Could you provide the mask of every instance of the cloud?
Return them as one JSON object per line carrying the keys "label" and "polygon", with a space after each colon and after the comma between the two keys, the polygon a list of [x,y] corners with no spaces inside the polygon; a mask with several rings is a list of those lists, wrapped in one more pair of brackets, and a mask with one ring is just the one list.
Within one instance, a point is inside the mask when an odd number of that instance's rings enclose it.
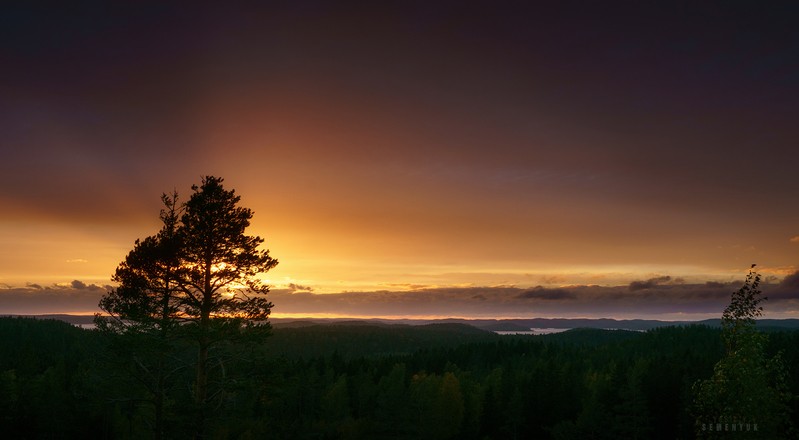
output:
{"label": "cloud", "polygon": [[94,284],[87,284],[78,280],[74,280],[70,284],[45,286],[29,282],[25,287],[11,287],[0,289],[0,311],[4,314],[19,314],[23,315],[69,313],[76,314],[87,314],[99,312],[98,304],[101,297],[110,286],[98,286]]}
{"label": "cloud", "polygon": [[[419,290],[352,292],[321,294],[314,293],[310,287],[291,283],[288,288],[272,290],[269,298],[275,305],[274,311],[278,317],[282,313],[315,315],[407,317],[437,316],[483,318],[522,317],[597,317],[656,318],[671,315],[690,316],[694,314],[705,314],[701,317],[720,316],[730,299],[730,294],[740,286],[742,282],[723,283],[714,281],[694,284],[675,284],[665,276],[639,282],[650,286],[636,290],[627,285],[615,286],[577,285],[550,289],[545,287],[521,288],[510,286],[431,288]],[[110,286],[100,286],[74,280],[69,283],[45,286],[32,283],[20,288],[0,288],[0,311],[5,314],[88,313],[99,311],[97,305],[102,295]],[[762,304],[767,314],[799,309],[799,270],[777,283],[760,285],[768,300]]]}
{"label": "cloud", "polygon": [[792,305],[794,310],[799,309],[799,271],[795,271],[795,272],[783,278],[783,280],[777,285],[768,285],[763,287],[764,294],[769,298],[764,307],[768,307],[769,303],[786,303]]}
{"label": "cloud", "polygon": [[425,284],[403,283],[390,283],[385,285],[392,288],[401,288],[411,290],[431,289],[433,286]]}
{"label": "cloud", "polygon": [[550,301],[576,298],[576,295],[572,292],[562,289],[546,289],[541,286],[537,286],[537,287],[519,294],[517,298],[534,299],[538,299]]}
{"label": "cloud", "polygon": [[798,235],[789,239],[789,242],[794,243],[799,243],[799,235]]}
{"label": "cloud", "polygon": [[104,290],[102,291],[108,290],[112,286],[99,286],[95,284],[87,284],[79,280],[73,280],[69,285],[70,289],[83,290]]}
{"label": "cloud", "polygon": [[645,281],[634,281],[630,283],[628,287],[630,291],[636,291],[646,289],[650,289],[663,283],[667,282],[671,280],[671,276],[660,276],[662,277],[651,278]]}
{"label": "cloud", "polygon": [[568,282],[568,278],[564,276],[560,275],[546,275],[548,276],[544,276],[540,277],[540,279],[541,283],[546,284],[563,284]]}
{"label": "cloud", "polygon": [[300,291],[311,292],[314,290],[312,287],[302,285],[293,283],[288,284],[288,289],[292,292],[296,292]]}
{"label": "cloud", "polygon": [[[349,292],[327,294],[295,293],[286,290],[274,291],[271,299],[275,306],[274,313],[311,314],[323,314],[345,316],[437,316],[485,318],[510,317],[617,317],[656,318],[663,315],[675,314],[682,315],[700,314],[720,316],[737,285],[720,283],[676,284],[669,277],[657,277],[640,283],[651,287],[631,291],[628,285],[618,286],[579,285],[550,289],[540,286],[525,289],[511,286],[434,288],[414,291]],[[787,301],[793,301],[793,296],[785,292],[764,303],[765,310],[786,310]],[[771,298],[777,286],[772,284],[764,293]]]}
{"label": "cloud", "polygon": [[779,285],[781,288],[790,289],[799,289],[799,271],[792,274],[787,276],[783,279]]}
{"label": "cloud", "polygon": [[68,259],[64,261],[67,263],[88,263],[88,260],[82,259]]}

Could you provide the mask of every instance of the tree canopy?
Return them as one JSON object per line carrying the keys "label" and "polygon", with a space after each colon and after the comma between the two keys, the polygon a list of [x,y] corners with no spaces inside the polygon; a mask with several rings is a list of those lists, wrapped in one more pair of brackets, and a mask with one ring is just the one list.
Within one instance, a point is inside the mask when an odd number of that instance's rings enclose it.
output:
{"label": "tree canopy", "polygon": [[[193,193],[185,203],[179,204],[177,192],[161,195],[164,206],[160,215],[163,226],[157,234],[136,241],[134,247],[116,269],[113,279],[119,285],[104,296],[98,306],[108,315],[97,315],[95,322],[100,329],[113,334],[136,334],[156,338],[161,351],[155,350],[153,365],[147,366],[137,359],[140,369],[158,376],[152,391],[156,398],[156,409],[163,395],[164,363],[172,340],[190,341],[197,348],[196,371],[193,393],[197,411],[197,432],[200,437],[209,397],[210,351],[212,347],[224,341],[246,337],[262,338],[269,330],[268,318],[272,307],[266,296],[270,288],[258,277],[279,264],[266,249],[261,249],[264,238],[245,234],[254,213],[248,208],[239,206],[240,198],[233,190],[224,189],[222,177],[206,176],[199,185],[192,186]],[[217,358],[215,364],[223,361]]]}
{"label": "tree canopy", "polygon": [[786,373],[779,353],[769,358],[765,353],[767,337],[755,328],[755,318],[761,316],[763,309],[760,304],[765,299],[759,287],[761,278],[752,265],[742,287],[732,293],[730,302],[722,314],[722,338],[725,344],[725,355],[715,364],[713,376],[709,379],[697,382],[695,388],[696,429],[698,438],[724,438],[734,431],[738,438],[764,438],[775,439],[790,435],[792,428],[789,422],[788,403],[791,398],[785,380]]}

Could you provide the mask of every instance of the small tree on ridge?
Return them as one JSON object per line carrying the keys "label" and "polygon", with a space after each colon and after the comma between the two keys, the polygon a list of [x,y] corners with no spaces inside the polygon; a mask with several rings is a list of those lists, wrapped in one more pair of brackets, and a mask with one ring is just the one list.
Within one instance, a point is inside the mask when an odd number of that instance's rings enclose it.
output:
{"label": "small tree on ridge", "polygon": [[765,348],[767,337],[756,329],[755,319],[761,316],[763,309],[760,303],[765,300],[759,287],[761,278],[752,265],[743,286],[732,294],[730,304],[726,307],[722,316],[722,336],[725,346],[725,356],[715,365],[713,377],[694,384],[694,407],[696,415],[696,430],[698,438],[727,438],[733,431],[738,439],[778,439],[788,435],[791,430],[787,405],[790,397],[785,380],[785,371],[779,354],[771,358],[766,357]]}

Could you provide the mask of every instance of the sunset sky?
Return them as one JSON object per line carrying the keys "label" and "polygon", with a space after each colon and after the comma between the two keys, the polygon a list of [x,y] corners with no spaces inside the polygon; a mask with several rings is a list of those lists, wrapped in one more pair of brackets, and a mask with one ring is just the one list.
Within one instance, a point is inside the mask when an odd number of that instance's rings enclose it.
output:
{"label": "sunset sky", "polygon": [[186,199],[203,175],[221,175],[255,213],[250,233],[263,236],[279,266],[265,276],[273,287],[274,316],[596,317],[690,319],[717,317],[753,262],[766,279],[766,317],[799,317],[799,4],[787,1],[279,1],[250,6],[98,1],[3,4],[0,13],[0,313],[92,313],[115,268],[138,239],[157,232],[161,193],[177,189]]}

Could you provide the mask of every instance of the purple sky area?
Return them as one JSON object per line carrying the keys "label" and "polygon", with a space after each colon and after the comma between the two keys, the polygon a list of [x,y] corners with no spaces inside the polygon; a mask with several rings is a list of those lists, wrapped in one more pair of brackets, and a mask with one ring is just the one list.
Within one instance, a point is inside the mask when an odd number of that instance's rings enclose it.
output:
{"label": "purple sky area", "polygon": [[193,2],[13,2],[0,7],[0,298],[0,313],[95,312],[97,299],[135,240],[158,230],[159,194],[175,188],[185,196],[202,175],[220,175],[255,212],[251,233],[261,235],[281,265],[265,276],[274,287],[275,316],[635,316],[675,318],[717,316],[754,262],[773,293],[766,305],[767,317],[799,317],[797,278],[799,255],[799,25],[799,2],[711,1],[271,1],[248,7],[227,2],[210,6]]}

